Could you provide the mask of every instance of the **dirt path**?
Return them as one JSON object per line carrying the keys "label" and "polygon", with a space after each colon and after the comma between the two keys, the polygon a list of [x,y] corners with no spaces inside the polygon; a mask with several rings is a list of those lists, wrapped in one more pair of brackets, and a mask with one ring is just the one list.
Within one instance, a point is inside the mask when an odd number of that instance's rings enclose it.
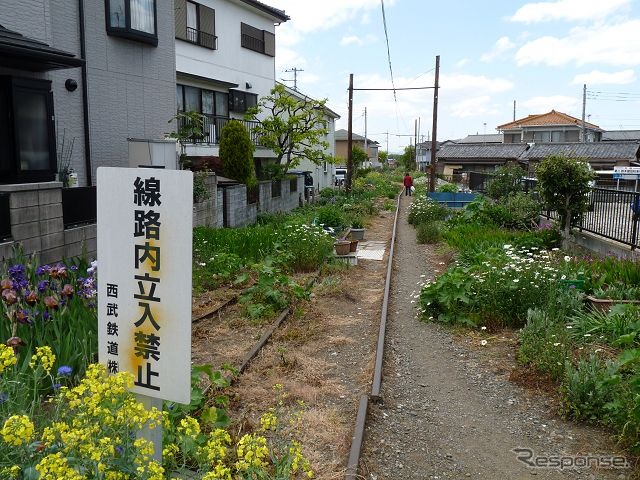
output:
{"label": "dirt path", "polygon": [[517,459],[512,449],[520,447],[533,450],[536,456],[548,455],[613,454],[612,446],[602,431],[578,426],[561,420],[553,411],[552,405],[542,397],[533,394],[507,381],[510,372],[496,373],[485,360],[486,354],[476,349],[470,349],[455,340],[452,334],[438,325],[419,322],[416,318],[417,297],[421,284],[445,268],[436,247],[416,245],[414,229],[406,222],[408,199],[403,197],[392,288],[383,384],[383,405],[374,406],[370,409],[361,464],[362,477],[373,480],[394,479],[510,479],[542,478],[619,479],[630,478],[629,471],[615,470],[530,468]]}

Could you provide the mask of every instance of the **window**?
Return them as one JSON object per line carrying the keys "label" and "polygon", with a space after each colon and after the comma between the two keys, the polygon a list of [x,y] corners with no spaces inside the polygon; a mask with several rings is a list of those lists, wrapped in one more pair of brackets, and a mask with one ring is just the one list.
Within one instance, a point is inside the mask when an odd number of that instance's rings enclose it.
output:
{"label": "window", "polygon": [[247,109],[257,104],[257,95],[237,90],[229,90],[229,100],[228,105],[229,111],[239,113],[245,113]]}
{"label": "window", "polygon": [[273,57],[275,57],[275,35],[264,30],[261,30],[244,23],[241,23],[241,46],[248,49]]}
{"label": "window", "polygon": [[177,97],[177,110],[182,112],[187,111],[195,111],[209,116],[224,117],[228,117],[228,99],[229,95],[227,93],[187,86],[178,84],[176,89]]}
{"label": "window", "polygon": [[175,10],[175,34],[176,38],[207,48],[214,50],[217,48],[217,38],[215,35],[215,10],[200,4],[187,0],[175,0],[174,6]]}
{"label": "window", "polygon": [[53,106],[53,97],[51,91],[51,82],[47,80],[0,77],[0,176],[3,182],[16,183],[50,181],[54,180],[56,168],[56,157]]}
{"label": "window", "polygon": [[110,35],[118,36],[151,44],[157,46],[158,40],[156,26],[157,22],[156,17],[156,0],[105,0],[107,12],[107,33]]}

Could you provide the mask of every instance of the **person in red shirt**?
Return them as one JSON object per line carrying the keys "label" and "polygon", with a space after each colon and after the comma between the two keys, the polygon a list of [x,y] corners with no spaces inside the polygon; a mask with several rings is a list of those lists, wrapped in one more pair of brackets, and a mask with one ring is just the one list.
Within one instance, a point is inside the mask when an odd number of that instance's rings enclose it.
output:
{"label": "person in red shirt", "polygon": [[404,177],[403,182],[405,189],[405,196],[407,195],[411,196],[411,188],[413,185],[413,180],[409,173],[407,172]]}

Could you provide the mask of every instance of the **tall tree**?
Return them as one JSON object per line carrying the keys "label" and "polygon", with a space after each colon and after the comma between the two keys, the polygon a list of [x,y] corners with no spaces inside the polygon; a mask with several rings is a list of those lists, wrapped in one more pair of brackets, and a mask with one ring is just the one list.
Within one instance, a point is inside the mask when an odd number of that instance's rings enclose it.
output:
{"label": "tall tree", "polygon": [[222,162],[223,170],[224,175],[228,177],[248,185],[255,182],[255,170],[253,160],[253,155],[254,147],[248,132],[242,123],[236,120],[231,120],[221,129],[220,140],[219,155]]}
{"label": "tall tree", "polygon": [[547,208],[557,211],[561,220],[561,226],[563,230],[565,246],[569,239],[572,220],[588,210],[589,202],[590,181],[594,179],[595,175],[590,169],[589,165],[586,161],[565,156],[553,155],[543,160],[536,169],[536,173],[539,183],[539,191]]}
{"label": "tall tree", "polygon": [[[296,167],[302,159],[307,159],[318,165],[329,158],[323,150],[328,148],[328,144],[324,139],[328,133],[328,123],[325,111],[326,100],[318,101],[305,96],[300,99],[288,93],[284,85],[278,84],[271,90],[270,95],[261,98],[257,105],[247,110],[246,119],[258,122],[253,131],[260,139],[261,145],[272,150],[276,153],[277,163],[282,165],[284,172]],[[263,111],[267,111],[267,118],[259,119],[260,115]]]}

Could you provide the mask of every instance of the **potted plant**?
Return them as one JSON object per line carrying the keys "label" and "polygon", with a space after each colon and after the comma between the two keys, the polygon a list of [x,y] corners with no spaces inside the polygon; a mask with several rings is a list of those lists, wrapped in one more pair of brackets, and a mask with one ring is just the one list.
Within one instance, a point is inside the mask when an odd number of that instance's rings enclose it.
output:
{"label": "potted plant", "polygon": [[359,217],[354,217],[351,222],[350,235],[351,240],[363,240],[365,231],[363,219]]}
{"label": "potted plant", "polygon": [[609,311],[612,306],[619,304],[633,304],[640,305],[640,287],[626,285],[620,282],[613,284],[604,286],[593,291],[593,294],[586,297],[594,309],[602,311]]}
{"label": "potted plant", "polygon": [[335,250],[337,255],[340,256],[344,256],[349,254],[350,252],[350,248],[351,242],[350,240],[346,240],[340,239],[342,240],[337,240],[334,244]]}

